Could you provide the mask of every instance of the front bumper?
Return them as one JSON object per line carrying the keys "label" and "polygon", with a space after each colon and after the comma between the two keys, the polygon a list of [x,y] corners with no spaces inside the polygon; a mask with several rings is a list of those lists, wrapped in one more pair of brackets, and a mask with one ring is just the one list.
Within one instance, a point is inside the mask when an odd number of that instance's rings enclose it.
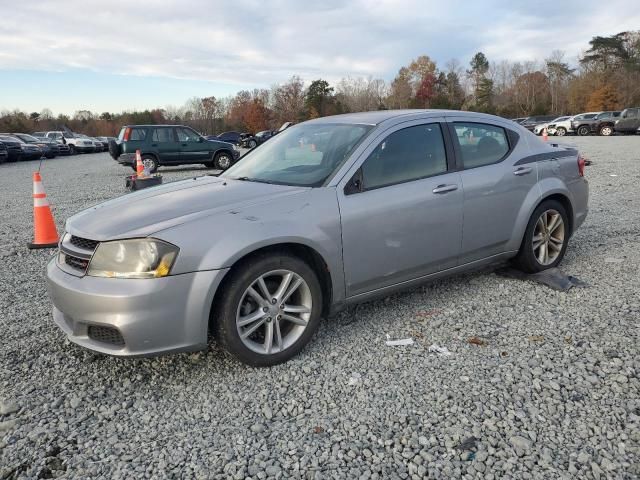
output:
{"label": "front bumper", "polygon": [[210,308],[215,292],[227,270],[201,271],[155,279],[115,279],[70,275],[59,268],[54,257],[47,266],[47,288],[53,304],[53,319],[72,342],[94,351],[117,356],[147,356],[174,352],[206,349]]}
{"label": "front bumper", "polygon": [[79,145],[74,145],[74,147],[77,152],[86,153],[92,153],[95,151],[95,147],[93,146]]}

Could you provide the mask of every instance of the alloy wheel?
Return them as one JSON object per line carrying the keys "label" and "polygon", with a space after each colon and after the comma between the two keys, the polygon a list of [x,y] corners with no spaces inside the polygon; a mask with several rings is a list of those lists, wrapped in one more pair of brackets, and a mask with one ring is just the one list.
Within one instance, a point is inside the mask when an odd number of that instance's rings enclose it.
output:
{"label": "alloy wheel", "polygon": [[605,136],[609,136],[613,133],[612,129],[613,128],[609,126],[605,126],[601,128],[600,133],[601,135]]}
{"label": "alloy wheel", "polygon": [[239,337],[245,346],[254,352],[268,355],[284,351],[295,343],[302,335],[307,327],[312,312],[313,304],[311,291],[306,281],[299,275],[292,271],[283,269],[268,272],[255,279],[245,291],[241,298],[236,314],[236,325]]}
{"label": "alloy wheel", "polygon": [[533,234],[532,248],[537,261],[542,265],[549,265],[555,262],[562,250],[565,239],[565,227],[563,219],[560,213],[555,210],[551,209],[543,212],[536,223]]}
{"label": "alloy wheel", "polygon": [[564,136],[566,134],[566,130],[563,128],[558,128],[556,131],[556,135],[560,136]]}

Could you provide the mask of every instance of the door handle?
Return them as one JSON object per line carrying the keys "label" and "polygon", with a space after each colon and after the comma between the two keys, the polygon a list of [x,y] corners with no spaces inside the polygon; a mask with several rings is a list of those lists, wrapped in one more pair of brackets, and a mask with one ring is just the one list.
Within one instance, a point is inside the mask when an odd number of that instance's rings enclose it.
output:
{"label": "door handle", "polygon": [[183,148],[184,147],[189,146],[185,143],[182,143]]}
{"label": "door handle", "polygon": [[151,144],[152,147],[156,147],[159,145],[155,144]]}
{"label": "door handle", "polygon": [[452,184],[440,184],[431,191],[435,194],[441,194],[457,190],[458,189],[458,185]]}
{"label": "door handle", "polygon": [[534,170],[530,167],[521,167],[519,168],[512,173],[517,176],[522,176],[530,173]]}

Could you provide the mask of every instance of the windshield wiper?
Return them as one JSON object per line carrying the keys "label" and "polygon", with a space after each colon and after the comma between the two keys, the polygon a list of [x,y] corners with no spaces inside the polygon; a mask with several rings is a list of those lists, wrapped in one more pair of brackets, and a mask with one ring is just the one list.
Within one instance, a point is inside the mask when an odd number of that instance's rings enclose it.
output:
{"label": "windshield wiper", "polygon": [[270,184],[275,184],[275,182],[273,182],[266,180],[261,179],[251,178],[247,176],[243,176],[239,177],[233,178],[235,180],[252,182]]}

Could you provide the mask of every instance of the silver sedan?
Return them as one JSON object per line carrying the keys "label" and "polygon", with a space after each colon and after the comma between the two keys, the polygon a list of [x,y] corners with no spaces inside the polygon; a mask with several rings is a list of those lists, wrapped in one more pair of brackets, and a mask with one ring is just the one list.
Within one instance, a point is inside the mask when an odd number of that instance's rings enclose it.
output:
{"label": "silver sedan", "polygon": [[204,176],[146,189],[98,205],[68,218],[57,256],[47,265],[48,288],[53,304],[53,319],[74,343],[103,353],[127,356],[205,349],[210,334],[240,361],[257,366],[273,365],[291,358],[310,340],[321,319],[348,306],[434,279],[486,265],[509,261],[526,272],[536,272],[560,264],[571,236],[587,216],[588,184],[583,175],[584,161],[575,149],[542,142],[524,128],[508,120],[489,115],[458,111],[407,110],[371,112],[328,117],[297,124],[260,146],[219,176]]}

